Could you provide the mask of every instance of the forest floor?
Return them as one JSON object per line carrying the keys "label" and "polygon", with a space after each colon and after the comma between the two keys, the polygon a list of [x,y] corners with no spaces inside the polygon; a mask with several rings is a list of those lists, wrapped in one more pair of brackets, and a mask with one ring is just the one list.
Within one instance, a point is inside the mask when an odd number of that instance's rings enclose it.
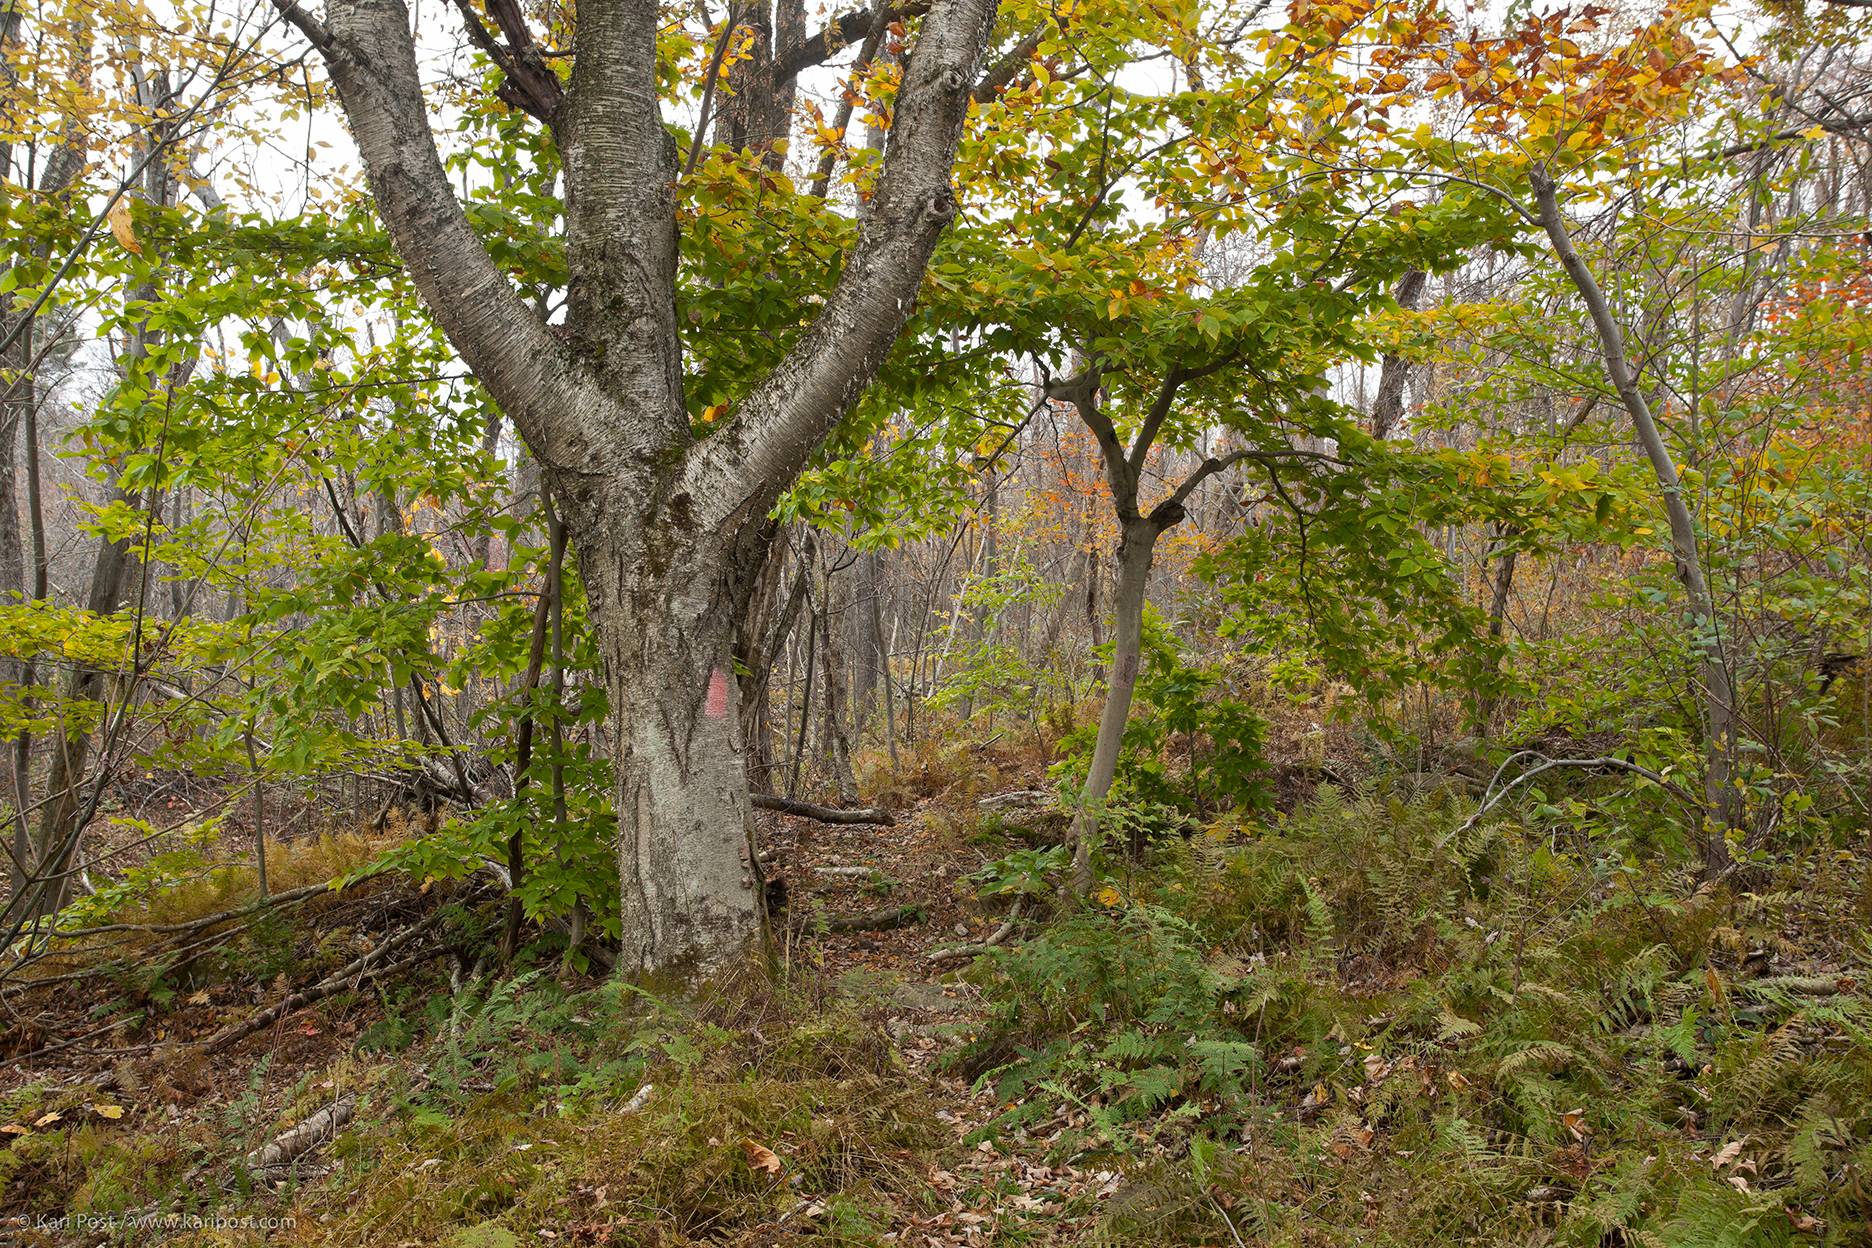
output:
{"label": "forest floor", "polygon": [[[931,1190],[948,1199],[926,1214],[910,1214],[888,1231],[899,1243],[928,1246],[975,1244],[1018,1230],[1072,1244],[1098,1202],[1115,1192],[1122,1176],[1114,1167],[1080,1167],[1048,1159],[1048,1133],[1026,1131],[969,1146],[967,1139],[986,1130],[1000,1108],[989,1092],[972,1090],[968,1081],[943,1067],[941,1057],[956,1041],[972,1037],[985,1012],[977,989],[959,974],[970,959],[931,959],[958,946],[984,944],[1006,928],[1003,914],[981,912],[962,877],[987,865],[995,855],[978,845],[958,845],[954,827],[938,812],[917,812],[890,829],[822,824],[785,818],[767,839],[776,861],[788,863],[793,889],[808,886],[806,908],[844,915],[880,911],[879,893],[890,903],[921,907],[924,921],[884,930],[829,932],[811,938],[819,970],[849,985],[876,985],[869,1017],[904,1056],[907,1077],[920,1082],[953,1141],[930,1156],[927,1178]],[[855,866],[870,869],[868,877],[843,874]]]}
{"label": "forest floor", "polygon": [[[231,1023],[303,990],[328,968],[410,926],[456,894],[386,878],[296,905],[269,943],[278,970],[269,976],[249,951],[238,973],[197,972],[202,987],[152,998],[118,971],[31,993],[0,1037],[0,1130],[13,1137],[0,1157],[0,1244],[235,1243],[355,1243],[505,1248],[518,1243],[897,1243],[924,1246],[1066,1241],[1120,1182],[1118,1170],[1050,1161],[1044,1130],[975,1142],[1000,1107],[943,1064],[943,1054],[972,1036],[984,1013],[978,990],[963,977],[974,956],[942,957],[942,951],[997,942],[1016,928],[1002,911],[985,909],[964,877],[1007,850],[1003,835],[973,832],[973,785],[949,802],[920,800],[886,828],[763,814],[765,863],[788,897],[776,934],[784,1003],[739,983],[725,992],[726,1028],[705,1008],[701,1042],[759,1049],[775,1019],[823,1052],[776,1073],[799,1089],[793,1113],[763,1129],[756,1106],[741,1138],[703,1137],[702,1148],[740,1172],[725,1186],[765,1188],[746,1208],[715,1210],[708,1190],[685,1195],[713,1211],[604,1208],[633,1183],[632,1166],[578,1165],[583,1179],[541,1203],[497,1182],[484,1193],[430,1156],[405,1174],[359,1163],[404,1123],[473,1118],[510,1092],[512,1052],[530,1041],[564,1061],[530,1073],[520,1117],[537,1126],[551,1089],[622,1076],[604,1064],[614,1038],[566,1027],[554,1005],[591,997],[603,980],[548,966],[519,977],[525,988],[482,1010],[485,1035],[440,1004],[464,993],[461,966],[442,984],[433,963],[393,979],[359,975],[351,988],[292,1009],[222,1051],[212,1051]],[[855,1107],[812,1103],[818,1067],[878,1085],[915,1147],[865,1138],[875,1124],[836,1122],[838,1158],[822,1191],[791,1171],[794,1148],[819,1149],[827,1118]],[[614,1149],[609,1117],[642,1116],[643,1096],[598,1102],[551,1129],[565,1157]],[[443,1189],[438,1221],[346,1216],[400,1179]],[[282,1169],[252,1168],[261,1151],[335,1104],[347,1117]],[[327,853],[274,854],[287,886],[330,865]],[[732,1073],[743,1084],[762,1079],[758,1054]],[[684,1056],[683,1079],[698,1079],[709,1060]],[[89,966],[82,958],[55,963],[50,974],[73,974]],[[839,1027],[819,1035],[819,1007],[837,1012]],[[147,1008],[122,1022],[126,994]],[[644,1140],[646,1154],[671,1142]]]}
{"label": "forest floor", "polygon": [[[494,886],[380,875],[338,891],[313,887],[373,859],[385,839],[310,837],[271,850],[276,895],[305,895],[276,913],[250,914],[239,891],[175,889],[119,911],[121,946],[37,965],[41,986],[0,985],[0,1244],[511,1248],[527,1245],[736,1246],[1282,1245],[1635,1243],[1707,1247],[1872,1242],[1872,962],[1864,943],[1872,881],[1863,855],[1825,845],[1721,885],[1637,842],[1617,854],[1504,825],[1473,828],[1449,790],[1325,789],[1250,830],[1232,821],[1166,838],[1116,873],[1091,906],[1054,909],[1049,886],[999,889],[1059,842],[1059,819],[1018,798],[1043,784],[1039,763],[1016,752],[955,756],[883,793],[898,822],[881,827],[762,815],[763,864],[784,898],[772,968],[722,977],[699,999],[571,971],[546,939],[502,972],[487,959],[503,906]],[[1005,957],[940,957],[1001,939]]]}

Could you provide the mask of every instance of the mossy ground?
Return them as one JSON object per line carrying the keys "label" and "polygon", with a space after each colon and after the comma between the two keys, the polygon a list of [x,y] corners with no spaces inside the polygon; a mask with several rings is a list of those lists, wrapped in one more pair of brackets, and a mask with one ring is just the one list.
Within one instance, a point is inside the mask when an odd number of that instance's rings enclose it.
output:
{"label": "mossy ground", "polygon": [[[1867,863],[1850,850],[1816,847],[1709,884],[1664,859],[1550,839],[1507,820],[1467,829],[1461,800],[1371,791],[1354,798],[1327,790],[1292,818],[1163,838],[1113,869],[1097,905],[1054,913],[959,980],[925,961],[927,949],[996,922],[965,870],[1032,847],[961,794],[891,833],[792,827],[778,836],[805,912],[866,910],[881,889],[927,905],[930,922],[907,930],[799,937],[781,965],[683,1002],[565,973],[549,959],[497,975],[416,978],[331,999],[214,1062],[181,1045],[12,1087],[0,1117],[21,1129],[0,1152],[0,1200],[12,1216],[206,1214],[274,1218],[279,1225],[164,1230],[162,1242],[213,1245],[871,1245],[1760,1245],[1872,1243],[1872,1062]],[[289,1125],[345,1094],[357,1097],[354,1121],[285,1187],[255,1186],[241,1159]],[[122,1221],[84,1236],[15,1226],[18,1243],[151,1243],[149,1228]],[[808,866],[835,862],[876,871],[815,881]],[[191,1035],[185,1001],[150,1024]]]}

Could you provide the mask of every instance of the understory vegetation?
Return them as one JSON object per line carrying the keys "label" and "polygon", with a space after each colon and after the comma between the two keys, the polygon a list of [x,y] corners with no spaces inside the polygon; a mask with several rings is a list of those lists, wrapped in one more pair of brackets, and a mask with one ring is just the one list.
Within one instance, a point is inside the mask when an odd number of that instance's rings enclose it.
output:
{"label": "understory vegetation", "polygon": [[[1630,844],[1577,841],[1526,815],[1474,821],[1471,797],[1376,776],[1257,823],[1167,828],[1108,864],[1100,891],[946,977],[967,1004],[910,1029],[916,961],[852,964],[816,946],[678,1001],[619,980],[569,979],[544,949],[499,975],[408,976],[335,995],[282,1026],[238,1081],[184,1040],[214,1017],[213,1003],[279,968],[333,965],[383,914],[426,904],[407,885],[377,883],[344,914],[329,893],[271,930],[249,928],[197,965],[115,990],[143,1001],[142,1034],[169,1039],[109,1069],[16,1084],[4,1099],[13,1137],[0,1165],[0,1201],[53,1227],[62,1214],[117,1218],[114,1242],[139,1243],[151,1219],[235,1209],[286,1228],[202,1230],[183,1242],[323,1244],[721,1243],[873,1244],[923,1228],[933,1243],[1522,1243],[1755,1245],[1853,1241],[1872,1213],[1872,953],[1864,943],[1872,891],[1862,856],[1820,842],[1717,883]],[[987,862],[951,887],[967,910],[1050,897],[1066,859],[1030,844],[1038,825],[977,814],[967,775],[928,811],[945,828],[932,847]],[[496,900],[463,890],[433,899],[456,957],[486,945],[500,919]],[[347,1115],[311,1165],[268,1166],[260,1155],[279,1130],[338,1104]],[[118,913],[146,920],[227,904],[241,887],[220,880]],[[319,872],[369,849],[328,844],[290,869]]]}
{"label": "understory vegetation", "polygon": [[986,1030],[957,1053],[1011,1108],[981,1132],[1047,1129],[1050,1147],[1136,1157],[1141,1169],[1107,1216],[1109,1242],[1219,1242],[1233,1227],[1253,1242],[1770,1244],[1867,1224],[1872,1002],[1865,992],[1867,881],[1862,862],[1824,846],[1759,871],[1753,890],[1699,884],[1694,875],[1603,843],[1581,854],[1518,822],[1465,828],[1464,805],[1443,795],[1409,798],[1377,788],[1355,797],[1327,788],[1310,807],[1241,845],[1196,837],[1164,847],[1118,896],[995,958]]}

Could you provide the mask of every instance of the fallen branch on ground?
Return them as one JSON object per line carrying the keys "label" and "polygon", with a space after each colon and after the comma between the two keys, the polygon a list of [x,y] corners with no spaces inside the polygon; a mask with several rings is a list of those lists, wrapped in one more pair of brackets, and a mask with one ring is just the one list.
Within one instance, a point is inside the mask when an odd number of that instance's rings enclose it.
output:
{"label": "fallen branch on ground", "polygon": [[[830,933],[840,933],[875,930],[891,930],[923,922],[927,918],[921,905],[907,904],[854,915],[827,915],[823,921],[823,930]],[[809,920],[805,928],[809,934],[817,926]]]}
{"label": "fallen branch on ground", "polygon": [[1020,919],[1023,899],[1017,898],[1003,923],[986,940],[981,942],[939,947],[930,951],[926,956],[930,962],[939,963],[974,957],[1002,943],[1013,933]]}
{"label": "fallen branch on ground", "polygon": [[895,819],[889,812],[880,808],[861,808],[851,809],[832,807],[771,794],[755,793],[751,799],[754,807],[830,824],[895,826]]}
{"label": "fallen branch on ground", "polygon": [[384,962],[387,956],[408,946],[437,926],[447,911],[439,907],[418,923],[390,936],[331,975],[305,989],[292,993],[273,1005],[260,1010],[243,1022],[231,1025],[202,1042],[203,1051],[211,1054],[221,1052],[290,1013],[350,986],[356,980],[367,974],[389,975],[408,969],[443,953],[445,948],[438,946],[389,964]]}
{"label": "fallen branch on ground", "polygon": [[1053,807],[1057,794],[1046,790],[1028,789],[1009,791],[980,798],[976,804],[978,809],[985,812],[996,812],[1012,809],[1020,809],[1038,812],[1050,811]]}
{"label": "fallen branch on ground", "polygon": [[275,1138],[272,1142],[248,1154],[246,1160],[251,1170],[271,1170],[287,1166],[301,1159],[334,1138],[354,1116],[357,1098],[355,1094],[346,1094]]}

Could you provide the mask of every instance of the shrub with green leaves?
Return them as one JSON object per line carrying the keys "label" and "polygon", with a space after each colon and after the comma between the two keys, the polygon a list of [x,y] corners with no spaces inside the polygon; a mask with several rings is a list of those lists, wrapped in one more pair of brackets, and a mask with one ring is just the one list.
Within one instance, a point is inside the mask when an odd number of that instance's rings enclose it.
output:
{"label": "shrub with green leaves", "polygon": [[[1229,691],[1220,667],[1198,663],[1159,612],[1145,607],[1140,666],[1132,711],[1125,729],[1116,781],[1109,803],[1116,813],[1128,807],[1175,817],[1229,809],[1264,812],[1272,809],[1273,797],[1265,755],[1266,722],[1247,700]],[[1054,774],[1072,789],[1082,784],[1096,737],[1096,723],[1085,724],[1066,736],[1061,745],[1064,756]],[[1110,663],[1110,645],[1100,648],[1103,661]]]}

